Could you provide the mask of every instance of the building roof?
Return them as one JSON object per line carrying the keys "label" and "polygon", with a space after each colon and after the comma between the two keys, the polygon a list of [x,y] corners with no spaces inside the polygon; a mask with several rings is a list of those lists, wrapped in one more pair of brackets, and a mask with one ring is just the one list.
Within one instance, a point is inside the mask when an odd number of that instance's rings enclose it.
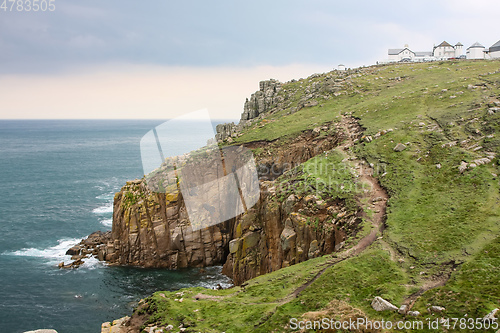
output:
{"label": "building roof", "polygon": [[436,49],[438,47],[453,47],[452,45],[445,41],[442,42],[442,43],[437,46],[436,45]]}
{"label": "building roof", "polygon": [[389,55],[397,55],[404,51],[405,50],[406,50],[410,51],[410,52],[415,54],[416,53],[410,50],[410,49],[406,47],[405,48],[397,49],[389,49],[388,52]]}
{"label": "building roof", "polygon": [[459,42],[455,45],[458,46],[463,46],[463,44]]}
{"label": "building roof", "polygon": [[475,43],[468,48],[468,49],[473,48],[484,48],[482,49],[486,48],[478,42]]}
{"label": "building roof", "polygon": [[431,52],[415,52],[415,55],[418,57],[430,57],[434,54]]}
{"label": "building roof", "polygon": [[500,39],[498,42],[493,45],[489,48],[489,52],[493,52],[500,51]]}
{"label": "building roof", "polygon": [[405,49],[389,49],[388,52],[389,55],[397,55],[403,51]]}

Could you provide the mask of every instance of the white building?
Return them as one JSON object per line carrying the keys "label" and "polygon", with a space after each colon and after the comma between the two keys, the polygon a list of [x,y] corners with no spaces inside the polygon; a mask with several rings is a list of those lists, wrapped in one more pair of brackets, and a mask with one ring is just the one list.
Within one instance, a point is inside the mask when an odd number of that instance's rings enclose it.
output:
{"label": "white building", "polygon": [[459,43],[458,43],[454,46],[445,41],[442,42],[442,43],[437,46],[433,46],[433,56],[438,59],[444,59],[457,58],[461,56],[463,52],[463,44]]}
{"label": "white building", "polygon": [[389,61],[401,61],[405,59],[412,60],[416,57],[416,54],[408,48],[408,45],[405,45],[405,47],[401,49],[389,49],[388,53],[389,57]]}
{"label": "white building", "polygon": [[388,62],[411,62],[432,61],[444,59],[457,58],[462,56],[463,50],[463,44],[457,43],[454,47],[445,41],[438,46],[434,46],[433,51],[429,52],[416,52],[411,50],[407,44],[404,48],[396,49],[388,49]]}
{"label": "white building", "polygon": [[495,58],[500,58],[500,39],[498,42],[493,45],[488,49],[487,54],[488,58],[494,59]]}
{"label": "white building", "polygon": [[477,42],[467,48],[466,54],[466,58],[469,59],[485,59],[485,47],[479,43]]}

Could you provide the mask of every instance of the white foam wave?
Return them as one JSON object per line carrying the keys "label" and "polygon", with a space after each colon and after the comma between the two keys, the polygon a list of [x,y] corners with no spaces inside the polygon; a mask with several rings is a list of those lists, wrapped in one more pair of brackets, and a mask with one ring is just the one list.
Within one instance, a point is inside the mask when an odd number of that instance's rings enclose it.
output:
{"label": "white foam wave", "polygon": [[95,199],[106,200],[112,200],[114,198],[115,192],[108,192],[110,193],[105,193],[95,197],[97,198]]}
{"label": "white foam wave", "polygon": [[113,204],[114,203],[110,202],[105,205],[94,209],[93,210],[92,212],[96,214],[103,214],[112,213],[113,211]]}
{"label": "white foam wave", "polygon": [[107,227],[112,227],[113,221],[112,219],[104,219],[100,221],[101,224]]}
{"label": "white foam wave", "polygon": [[[5,255],[42,258],[46,259],[46,263],[52,265],[56,265],[62,262],[68,263],[72,262],[71,256],[65,254],[68,249],[77,244],[82,240],[74,237],[74,239],[63,239],[59,240],[57,245],[49,247],[44,249],[38,248],[25,248],[17,251],[2,253]],[[99,261],[97,258],[91,257],[88,258],[83,258],[84,264],[80,266],[80,268],[93,269],[106,265]]]}
{"label": "white foam wave", "polygon": [[63,239],[59,240],[57,245],[42,249],[40,248],[25,248],[17,251],[6,253],[15,256],[36,257],[50,259],[62,260],[69,256],[64,255],[68,249],[77,244],[82,240],[74,237],[74,239]]}
{"label": "white foam wave", "polygon": [[84,264],[78,268],[86,268],[92,270],[105,265],[105,264],[94,257],[91,257],[87,258],[83,258]]}

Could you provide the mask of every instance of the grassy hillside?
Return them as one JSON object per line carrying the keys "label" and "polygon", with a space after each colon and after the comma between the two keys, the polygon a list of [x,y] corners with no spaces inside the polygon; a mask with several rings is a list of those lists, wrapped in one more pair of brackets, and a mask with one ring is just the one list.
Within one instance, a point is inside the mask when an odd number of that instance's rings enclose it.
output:
{"label": "grassy hillside", "polygon": [[[369,248],[356,257],[345,259],[334,255],[313,259],[252,280],[243,286],[219,291],[192,289],[184,290],[182,295],[172,292],[157,292],[138,311],[153,314],[149,323],[187,327],[186,332],[275,332],[287,331],[290,318],[307,318],[330,317],[340,319],[363,317],[378,319],[402,320],[404,316],[391,312],[376,312],[369,306],[375,296],[380,296],[398,305],[413,297],[416,301],[413,309],[422,312],[417,319],[434,318],[426,310],[430,304],[446,307],[442,317],[481,318],[500,305],[500,190],[499,182],[500,112],[494,109],[500,105],[500,61],[447,61],[438,63],[400,64],[365,68],[343,80],[341,91],[334,94],[323,88],[337,76],[336,71],[285,84],[280,92],[289,103],[287,108],[270,114],[263,120],[252,125],[237,139],[237,143],[297,136],[305,130],[315,128],[324,123],[338,121],[342,115],[349,114],[358,119],[364,130],[365,138],[357,142],[351,151],[372,164],[382,185],[389,193],[386,228],[382,236]],[[316,106],[297,108],[300,101],[306,99],[312,89],[316,91]],[[393,149],[400,142],[407,147],[398,153]],[[303,285],[320,272],[320,276],[310,284]],[[349,198],[349,193],[329,194]],[[197,301],[193,295],[204,294]]]}

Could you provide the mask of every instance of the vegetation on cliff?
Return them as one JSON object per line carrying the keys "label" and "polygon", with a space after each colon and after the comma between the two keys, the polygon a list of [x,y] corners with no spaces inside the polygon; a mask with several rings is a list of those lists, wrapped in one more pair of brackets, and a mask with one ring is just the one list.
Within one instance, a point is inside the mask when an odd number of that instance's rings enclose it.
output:
{"label": "vegetation on cliff", "polygon": [[[285,202],[293,192],[285,184],[305,185],[293,195],[306,197],[311,185],[320,200],[339,200],[356,203],[354,211],[360,207],[364,210],[364,220],[382,212],[370,202],[365,202],[354,170],[365,160],[388,195],[385,228],[378,229],[366,223],[360,225],[345,248],[331,254],[301,262],[255,278],[231,289],[217,291],[195,288],[172,292],[157,292],[138,307],[135,314],[145,320],[142,327],[174,325],[188,332],[278,332],[290,330],[289,318],[312,319],[326,317],[345,320],[362,317],[397,321],[409,318],[404,314],[387,311],[377,312],[370,305],[374,297],[380,296],[396,305],[404,304],[421,314],[413,319],[437,318],[427,310],[431,304],[444,307],[443,318],[481,318],[500,305],[500,188],[499,180],[500,128],[500,61],[447,61],[438,63],[400,64],[364,68],[346,74],[335,71],[283,84],[274,99],[280,103],[266,114],[247,122],[231,141],[251,147],[258,159],[273,155],[273,149],[279,149],[277,142],[290,142],[307,132],[327,136],[333,125],[341,126],[347,117],[356,119],[363,129],[362,137],[351,137],[352,142],[342,150],[329,150],[286,172],[272,182],[281,185],[275,194],[277,202]],[[309,165],[345,163],[354,159],[359,159],[346,173],[335,173],[333,181],[343,187],[325,188],[321,180],[332,176],[319,169],[312,170]],[[369,233],[377,236],[361,247],[357,241],[368,240]],[[322,219],[320,223],[325,225],[332,220]]]}

